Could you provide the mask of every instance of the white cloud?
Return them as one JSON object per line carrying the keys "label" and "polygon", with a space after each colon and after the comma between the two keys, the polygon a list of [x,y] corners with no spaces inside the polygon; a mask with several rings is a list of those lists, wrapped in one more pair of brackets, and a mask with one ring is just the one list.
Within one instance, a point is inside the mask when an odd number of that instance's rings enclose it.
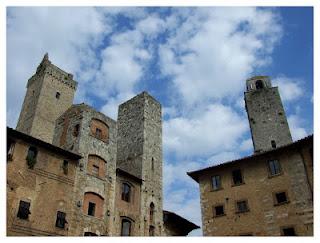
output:
{"label": "white cloud", "polygon": [[154,15],[153,16],[149,16],[146,18],[140,21],[137,25],[137,29],[139,29],[142,33],[147,35],[148,36],[154,36],[160,32],[162,32],[164,29],[166,24],[165,21]]}
{"label": "white cloud", "polygon": [[237,141],[247,129],[247,121],[241,117],[233,110],[229,107],[218,104],[213,104],[208,106],[202,114],[189,118],[180,117],[174,118],[164,122],[164,143],[165,149],[169,152],[174,152],[176,155],[181,157],[198,155],[203,156],[209,155],[220,150],[226,150],[235,148]]}
{"label": "white cloud", "polygon": [[303,127],[302,126],[304,122],[303,121],[298,115],[290,115],[288,118],[288,122],[290,129],[292,137],[294,141],[302,138],[307,136],[307,132],[305,128]]}
{"label": "white cloud", "polygon": [[209,99],[219,99],[228,96],[236,96],[244,87],[244,82],[248,78],[255,68],[270,62],[270,57],[267,55],[272,51],[275,44],[281,36],[282,31],[277,19],[277,15],[270,11],[252,8],[202,8],[191,11],[190,15],[179,27],[179,31],[173,32],[169,39],[167,44],[162,45],[160,49],[161,67],[162,74],[172,76],[173,82],[178,92],[183,98],[185,103],[191,105],[198,102],[205,101]]}
{"label": "white cloud", "polygon": [[303,89],[301,86],[301,81],[297,79],[285,77],[286,76],[280,76],[272,80],[273,86],[278,86],[279,88],[280,95],[283,102],[292,101],[299,99],[303,94]]}

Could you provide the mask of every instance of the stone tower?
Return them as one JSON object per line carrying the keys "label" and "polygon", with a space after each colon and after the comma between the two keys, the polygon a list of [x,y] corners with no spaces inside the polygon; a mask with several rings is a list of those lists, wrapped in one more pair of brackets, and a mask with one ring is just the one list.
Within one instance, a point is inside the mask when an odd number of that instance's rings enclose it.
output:
{"label": "stone tower", "polygon": [[[160,103],[150,96],[147,92],[143,92],[135,97],[119,106],[118,118],[117,151],[117,168],[118,168],[136,177],[141,179],[140,214],[140,235],[148,235],[151,230],[156,236],[163,235],[162,191],[162,128],[161,107]],[[154,208],[154,213],[150,217],[150,207]]]}
{"label": "stone tower", "polygon": [[255,152],[260,152],[281,146],[292,142],[292,138],[290,132],[286,116],[279,93],[278,87],[273,87],[268,76],[255,76],[246,81],[245,104],[251,131],[254,149]]}
{"label": "stone tower", "polygon": [[20,131],[50,143],[52,142],[55,124],[56,119],[72,105],[75,91],[77,86],[77,82],[73,80],[73,75],[62,70],[51,63],[48,58],[48,54],[45,54],[42,61],[38,67],[36,72],[28,81],[26,94],[16,129]]}

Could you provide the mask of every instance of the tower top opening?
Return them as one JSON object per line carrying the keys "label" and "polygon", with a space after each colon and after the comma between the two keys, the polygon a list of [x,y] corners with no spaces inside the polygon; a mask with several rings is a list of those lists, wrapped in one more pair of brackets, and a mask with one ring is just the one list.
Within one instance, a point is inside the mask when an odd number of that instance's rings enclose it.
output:
{"label": "tower top opening", "polygon": [[259,90],[266,88],[271,88],[272,86],[270,78],[267,76],[255,76],[246,80],[246,90],[247,92]]}

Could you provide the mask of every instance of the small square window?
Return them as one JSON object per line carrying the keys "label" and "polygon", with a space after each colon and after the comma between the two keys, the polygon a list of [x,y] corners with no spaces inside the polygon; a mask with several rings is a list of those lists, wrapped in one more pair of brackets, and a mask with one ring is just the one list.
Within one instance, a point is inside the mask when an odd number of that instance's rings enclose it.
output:
{"label": "small square window", "polygon": [[241,170],[239,169],[232,171],[233,184],[236,185],[238,185],[243,184],[243,180]]}
{"label": "small square window", "polygon": [[224,206],[222,205],[217,205],[219,206],[215,206],[214,209],[214,216],[221,216],[225,215],[224,210]]}
{"label": "small square window", "polygon": [[276,143],[273,139],[271,142],[271,144],[272,148],[276,148]]}
{"label": "small square window", "polygon": [[95,216],[95,208],[96,204],[91,202],[89,202],[88,209],[88,215],[93,216]]}
{"label": "small square window", "polygon": [[93,165],[92,170],[92,174],[96,176],[99,176],[99,166],[95,165]]}
{"label": "small square window", "polygon": [[30,202],[20,201],[19,205],[19,209],[18,212],[17,217],[21,219],[28,219],[28,217],[30,213],[29,208],[30,210]]}
{"label": "small square window", "polygon": [[292,227],[286,227],[288,228],[283,228],[282,231],[282,235],[285,236],[296,236],[295,229]]}
{"label": "small square window", "polygon": [[55,95],[56,99],[59,99],[61,94],[59,93],[61,92],[56,92],[56,97]]}
{"label": "small square window", "polygon": [[221,180],[220,175],[215,175],[217,176],[213,176],[212,179],[212,189],[215,190],[221,189]]}
{"label": "small square window", "polygon": [[281,169],[280,164],[278,160],[270,160],[269,162],[268,160],[269,171],[271,176],[276,175],[281,173]]}
{"label": "small square window", "polygon": [[280,192],[275,194],[276,199],[276,203],[279,204],[280,204],[288,202],[286,193],[284,192]]}
{"label": "small square window", "polygon": [[235,204],[237,204],[237,212],[240,213],[246,212],[249,211],[248,204],[246,200],[242,200],[244,201],[239,201]]}
{"label": "small square window", "polygon": [[58,211],[57,214],[56,223],[56,227],[64,229],[65,227],[65,225],[67,222],[65,218],[66,216],[67,215],[63,212]]}

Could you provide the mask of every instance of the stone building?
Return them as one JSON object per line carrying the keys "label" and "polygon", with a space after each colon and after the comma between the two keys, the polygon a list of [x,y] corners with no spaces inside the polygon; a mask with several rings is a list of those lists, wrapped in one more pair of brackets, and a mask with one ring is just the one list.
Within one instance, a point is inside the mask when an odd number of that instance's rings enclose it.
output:
{"label": "stone building", "polygon": [[73,104],[73,99],[77,84],[72,75],[53,65],[46,54],[36,72],[28,81],[26,94],[16,130],[7,128],[8,138],[7,188],[7,235],[43,235],[94,236],[152,236],[185,235],[199,227],[181,217],[167,217],[167,211],[163,211],[162,178],[162,129],[161,104],[145,91],[120,105],[117,122],[85,104]]}
{"label": "stone building", "polygon": [[269,78],[264,76],[258,76],[247,80],[247,90],[245,94],[245,100],[254,148],[254,154],[246,157],[187,173],[199,184],[203,235],[208,236],[252,235],[259,236],[295,235],[308,236],[313,236],[313,135],[294,142],[291,137],[286,117],[277,87],[272,87]]}

